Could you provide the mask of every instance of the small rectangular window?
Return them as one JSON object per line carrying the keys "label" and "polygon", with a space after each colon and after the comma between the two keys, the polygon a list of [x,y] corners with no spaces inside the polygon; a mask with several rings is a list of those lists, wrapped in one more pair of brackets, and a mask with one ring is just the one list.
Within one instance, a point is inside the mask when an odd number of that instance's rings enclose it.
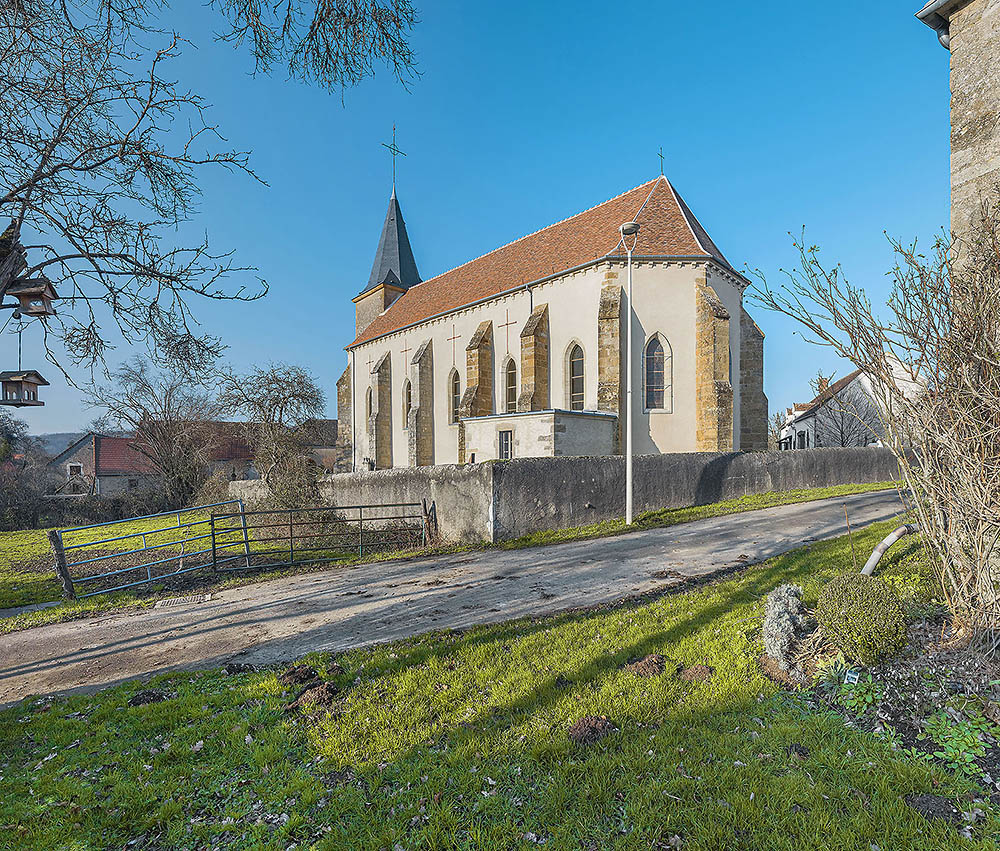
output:
{"label": "small rectangular window", "polygon": [[513,456],[513,430],[501,430],[499,433],[499,452],[498,454],[499,460],[510,460]]}
{"label": "small rectangular window", "polygon": [[71,477],[77,476],[81,476],[83,472],[82,465],[78,464],[69,464],[68,467],[68,475]]}

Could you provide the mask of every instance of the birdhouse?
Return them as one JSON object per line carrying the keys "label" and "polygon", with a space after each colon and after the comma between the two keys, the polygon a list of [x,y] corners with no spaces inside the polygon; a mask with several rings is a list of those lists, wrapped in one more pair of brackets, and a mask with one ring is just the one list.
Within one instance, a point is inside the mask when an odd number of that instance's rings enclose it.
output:
{"label": "birdhouse", "polygon": [[8,287],[7,294],[13,296],[18,300],[20,313],[25,316],[39,317],[55,315],[55,311],[51,303],[59,297],[50,281],[43,276],[33,279],[17,279]]}
{"label": "birdhouse", "polygon": [[17,407],[32,406],[42,406],[45,402],[38,400],[38,386],[48,386],[49,382],[42,377],[37,371],[32,370],[0,371],[0,405]]}

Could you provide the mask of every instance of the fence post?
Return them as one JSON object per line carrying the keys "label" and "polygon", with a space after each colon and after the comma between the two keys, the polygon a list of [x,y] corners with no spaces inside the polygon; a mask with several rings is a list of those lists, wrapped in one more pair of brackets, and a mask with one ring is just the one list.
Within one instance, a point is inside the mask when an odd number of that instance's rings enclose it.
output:
{"label": "fence post", "polygon": [[247,523],[244,503],[242,499],[237,502],[239,502],[245,554],[246,567],[250,568],[250,554]]}
{"label": "fence post", "polygon": [[214,513],[210,515],[210,524],[212,547],[212,561],[213,571],[218,571],[216,536],[215,515]]}
{"label": "fence post", "polygon": [[358,552],[359,558],[363,556],[363,506],[358,506],[358,515],[359,513],[358,522],[359,525],[358,530],[359,534],[358,543]]}
{"label": "fence post", "polygon": [[436,501],[432,500],[430,504],[429,512],[430,528],[431,540],[437,541],[439,533],[436,506]]}
{"label": "fence post", "polygon": [[430,539],[430,520],[427,500],[424,497],[421,501],[422,521],[422,546],[426,547]]}
{"label": "fence post", "polygon": [[294,539],[293,534],[294,510],[289,510],[289,533],[290,549],[289,564],[291,567],[294,563]]}
{"label": "fence post", "polygon": [[68,599],[75,599],[76,595],[72,580],[68,571],[62,539],[60,530],[49,530],[48,534],[48,538],[54,554],[56,571],[61,581],[63,588],[63,595]]}

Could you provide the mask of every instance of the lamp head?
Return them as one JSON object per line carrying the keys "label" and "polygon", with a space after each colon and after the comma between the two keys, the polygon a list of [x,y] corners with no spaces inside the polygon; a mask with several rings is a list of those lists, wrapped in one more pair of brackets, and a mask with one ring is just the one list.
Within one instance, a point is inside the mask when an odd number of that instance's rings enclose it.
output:
{"label": "lamp head", "polygon": [[623,237],[637,235],[640,229],[640,225],[634,221],[624,223],[620,227],[620,231]]}

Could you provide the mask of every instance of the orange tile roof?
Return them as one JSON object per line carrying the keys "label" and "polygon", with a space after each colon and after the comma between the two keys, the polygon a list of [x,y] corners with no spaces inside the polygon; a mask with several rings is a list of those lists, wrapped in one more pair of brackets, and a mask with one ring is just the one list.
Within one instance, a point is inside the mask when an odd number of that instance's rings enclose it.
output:
{"label": "orange tile roof", "polygon": [[434,317],[501,294],[528,283],[611,256],[624,256],[624,251],[618,249],[619,225],[634,218],[641,226],[634,256],[673,258],[713,258],[728,269],[732,268],[683,200],[665,177],[660,176],[612,199],[508,244],[447,272],[411,287],[365,329],[347,348],[367,342]]}

